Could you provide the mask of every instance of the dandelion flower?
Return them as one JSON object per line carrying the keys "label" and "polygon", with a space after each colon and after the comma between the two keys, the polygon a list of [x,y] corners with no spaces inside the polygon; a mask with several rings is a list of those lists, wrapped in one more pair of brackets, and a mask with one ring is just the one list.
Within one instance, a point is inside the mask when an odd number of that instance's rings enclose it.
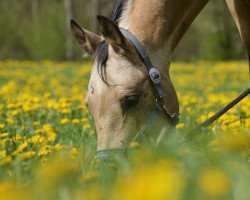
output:
{"label": "dandelion flower", "polygon": [[72,122],[74,124],[79,124],[80,122],[80,120],[78,119],[73,119]]}
{"label": "dandelion flower", "polygon": [[6,122],[10,124],[14,124],[14,119],[9,117],[9,118],[6,119]]}
{"label": "dandelion flower", "polygon": [[211,169],[208,169],[202,172],[199,179],[200,186],[202,190],[207,196],[212,197],[222,197],[226,195],[229,191],[230,187],[230,182],[228,177],[223,170],[215,168]]}
{"label": "dandelion flower", "polygon": [[87,129],[86,130],[91,128],[91,125],[89,124],[87,124],[83,126],[83,129]]}
{"label": "dandelion flower", "polygon": [[36,155],[36,152],[32,151],[28,152],[25,152],[21,154],[19,155],[21,156],[19,156],[21,160],[27,160],[31,158]]}
{"label": "dandelion flower", "polygon": [[61,124],[64,125],[69,123],[69,119],[68,118],[64,118],[61,120]]}

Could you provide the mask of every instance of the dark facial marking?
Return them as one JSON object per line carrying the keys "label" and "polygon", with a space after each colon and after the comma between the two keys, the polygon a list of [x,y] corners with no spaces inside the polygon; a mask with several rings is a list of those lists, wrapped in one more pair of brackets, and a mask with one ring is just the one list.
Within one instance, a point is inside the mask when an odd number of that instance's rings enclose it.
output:
{"label": "dark facial marking", "polygon": [[95,90],[95,89],[92,85],[91,87],[91,93],[93,94]]}

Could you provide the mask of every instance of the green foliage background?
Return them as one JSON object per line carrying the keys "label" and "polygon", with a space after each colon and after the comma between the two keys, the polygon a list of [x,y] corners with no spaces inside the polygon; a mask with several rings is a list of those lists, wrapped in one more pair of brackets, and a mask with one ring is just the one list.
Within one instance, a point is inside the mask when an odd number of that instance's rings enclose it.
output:
{"label": "green foliage background", "polygon": [[[66,50],[67,46],[65,41],[67,36],[66,12],[64,0],[0,0],[0,60],[11,59],[21,59],[40,60],[45,59],[62,60],[66,59]],[[179,45],[174,55],[174,60],[190,61],[197,60],[226,60],[245,59],[246,55],[236,27],[231,16],[224,0],[211,0],[195,21]],[[90,1],[84,0],[71,0],[73,16],[82,26],[90,30],[95,31],[95,15],[98,13],[108,17],[115,0],[102,0],[96,1],[100,8],[93,7],[94,0]],[[78,46],[75,42],[72,48],[72,54],[71,59],[78,59],[82,56]]]}

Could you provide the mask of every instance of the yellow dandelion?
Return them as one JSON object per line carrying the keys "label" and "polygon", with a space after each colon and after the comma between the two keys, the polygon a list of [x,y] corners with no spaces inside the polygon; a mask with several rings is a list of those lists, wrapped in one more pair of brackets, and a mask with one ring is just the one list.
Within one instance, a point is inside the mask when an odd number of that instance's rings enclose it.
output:
{"label": "yellow dandelion", "polygon": [[53,131],[53,128],[51,124],[47,124],[43,125],[43,128],[44,132],[48,132]]}
{"label": "yellow dandelion", "polygon": [[242,121],[238,120],[234,122],[229,124],[229,128],[233,129],[237,129],[237,128],[241,127],[241,122]]}
{"label": "yellow dandelion", "polygon": [[202,190],[207,196],[215,198],[222,197],[228,194],[230,189],[230,182],[229,178],[223,170],[215,168],[211,168],[204,171],[200,174],[199,181],[200,186]]}
{"label": "yellow dandelion", "polygon": [[6,156],[4,159],[0,160],[0,166],[3,165],[5,165],[10,164],[13,160],[11,156]]}
{"label": "yellow dandelion", "polygon": [[174,199],[180,199],[181,196],[184,189],[185,183],[183,172],[181,168],[175,161],[169,160],[165,160],[163,161],[159,161],[151,164],[145,165],[139,168],[132,172],[126,177],[122,179],[118,179],[114,189],[112,197],[109,199],[114,199],[114,200],[118,199],[123,200],[131,199],[142,200],[148,200],[155,199],[153,200]]}
{"label": "yellow dandelion", "polygon": [[246,119],[244,121],[246,127],[249,128],[250,128],[250,118]]}
{"label": "yellow dandelion", "polygon": [[57,136],[57,135],[54,131],[51,131],[47,132],[48,141],[53,142],[51,141],[55,141],[55,140]]}
{"label": "yellow dandelion", "polygon": [[94,130],[90,130],[92,131],[89,131],[89,135],[96,135],[96,132]]}
{"label": "yellow dandelion", "polygon": [[224,138],[222,140],[222,144],[224,148],[224,149],[228,150],[237,151],[237,150],[239,151],[247,149],[250,145],[250,136],[248,135],[239,134],[237,135],[228,135]]}
{"label": "yellow dandelion", "polygon": [[47,99],[52,95],[48,92],[46,93],[42,96],[46,99]]}
{"label": "yellow dandelion", "polygon": [[185,124],[184,123],[180,123],[175,127],[178,129],[184,128],[185,126]]}
{"label": "yellow dandelion", "polygon": [[16,105],[13,103],[8,103],[7,106],[8,109],[12,109],[16,108]]}
{"label": "yellow dandelion", "polygon": [[20,134],[16,134],[13,139],[16,141],[17,141],[21,140],[22,136]]}
{"label": "yellow dandelion", "polygon": [[129,145],[130,148],[133,149],[137,148],[139,146],[139,142],[131,142]]}
{"label": "yellow dandelion", "polygon": [[68,103],[66,102],[62,102],[60,105],[61,108],[67,108],[68,107]]}
{"label": "yellow dandelion", "polygon": [[14,119],[9,117],[6,119],[6,122],[10,124],[14,124]]}
{"label": "yellow dandelion", "polygon": [[4,138],[8,136],[10,134],[6,132],[7,133],[0,133],[0,138]]}
{"label": "yellow dandelion", "polygon": [[70,154],[72,158],[76,158],[79,152],[78,151],[75,147],[71,149]]}
{"label": "yellow dandelion", "polygon": [[83,126],[83,129],[87,129],[86,130],[91,128],[91,125],[89,124],[87,124]]}
{"label": "yellow dandelion", "polygon": [[81,110],[86,110],[87,108],[85,104],[82,104],[78,106],[78,109]]}
{"label": "yellow dandelion", "polygon": [[81,119],[81,122],[87,122],[88,120],[89,119],[85,117]]}
{"label": "yellow dandelion", "polygon": [[207,115],[203,115],[205,114],[201,115],[199,119],[198,118],[198,122],[203,122],[207,120],[208,119]]}
{"label": "yellow dandelion", "polygon": [[187,113],[190,114],[194,114],[194,112],[192,108],[190,107],[189,106],[186,110]]}
{"label": "yellow dandelion", "polygon": [[4,138],[0,140],[0,146],[3,146],[1,147],[6,148],[6,143],[11,140],[8,138]]}
{"label": "yellow dandelion", "polygon": [[26,140],[25,142],[18,146],[17,151],[18,152],[22,152],[28,147],[28,143]]}
{"label": "yellow dandelion", "polygon": [[5,128],[5,124],[0,124],[0,129],[4,129]]}
{"label": "yellow dandelion", "polygon": [[41,125],[39,121],[34,121],[32,124],[32,126],[37,127],[35,126],[40,126]]}
{"label": "yellow dandelion", "polygon": [[79,124],[80,122],[80,120],[78,119],[73,119],[72,122],[74,124]]}
{"label": "yellow dandelion", "polygon": [[26,112],[31,112],[33,110],[31,106],[32,105],[27,104],[24,104],[22,107],[23,111]]}
{"label": "yellow dandelion", "polygon": [[34,103],[39,103],[40,101],[41,100],[37,97],[35,97],[32,99]]}
{"label": "yellow dandelion", "polygon": [[12,113],[13,116],[17,116],[20,112],[19,110],[13,110]]}
{"label": "yellow dandelion", "polygon": [[47,155],[52,153],[52,147],[48,145],[46,145],[42,146],[42,147],[38,153],[38,156],[42,156]]}
{"label": "yellow dandelion", "polygon": [[216,112],[212,112],[212,111],[208,113],[208,118],[212,117],[215,113]]}
{"label": "yellow dandelion", "polygon": [[36,135],[37,134],[40,134],[44,132],[44,130],[42,129],[39,129],[35,130]]}
{"label": "yellow dandelion", "polygon": [[64,125],[69,123],[69,119],[68,118],[64,118],[62,119],[61,120],[61,124]]}
{"label": "yellow dandelion", "polygon": [[71,109],[67,108],[64,108],[64,110],[63,108],[61,112],[64,114],[70,114],[71,113]]}
{"label": "yellow dandelion", "polygon": [[31,158],[36,155],[36,152],[34,151],[28,151],[30,152],[25,152],[19,155],[20,159],[23,160],[27,160]]}
{"label": "yellow dandelion", "polygon": [[65,147],[60,144],[56,144],[54,147],[55,150],[60,150],[64,148]]}
{"label": "yellow dandelion", "polygon": [[30,142],[33,144],[39,144],[37,143],[42,144],[46,142],[46,138],[43,136],[39,135],[35,135],[31,137]]}
{"label": "yellow dandelion", "polygon": [[0,151],[0,158],[5,158],[6,156],[6,151],[4,150],[5,151]]}

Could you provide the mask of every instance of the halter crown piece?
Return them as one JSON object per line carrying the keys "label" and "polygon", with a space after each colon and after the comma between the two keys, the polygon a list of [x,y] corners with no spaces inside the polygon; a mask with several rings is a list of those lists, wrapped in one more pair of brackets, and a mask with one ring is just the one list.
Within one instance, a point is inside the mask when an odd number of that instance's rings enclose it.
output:
{"label": "halter crown piece", "polygon": [[[121,33],[127,38],[131,41],[137,51],[137,52],[145,66],[147,70],[152,83],[156,98],[156,101],[159,102],[164,99],[165,101],[166,95],[166,94],[162,87],[161,82],[161,76],[159,72],[153,65],[149,57],[141,43],[138,40],[132,33],[127,30],[120,28]],[[156,110],[160,110],[156,112],[158,112],[159,115],[159,111],[164,111],[166,114],[168,119],[171,126],[175,126],[179,123],[179,118],[177,114],[171,114],[168,110],[164,100],[164,104],[157,104],[158,109],[154,109]]]}

